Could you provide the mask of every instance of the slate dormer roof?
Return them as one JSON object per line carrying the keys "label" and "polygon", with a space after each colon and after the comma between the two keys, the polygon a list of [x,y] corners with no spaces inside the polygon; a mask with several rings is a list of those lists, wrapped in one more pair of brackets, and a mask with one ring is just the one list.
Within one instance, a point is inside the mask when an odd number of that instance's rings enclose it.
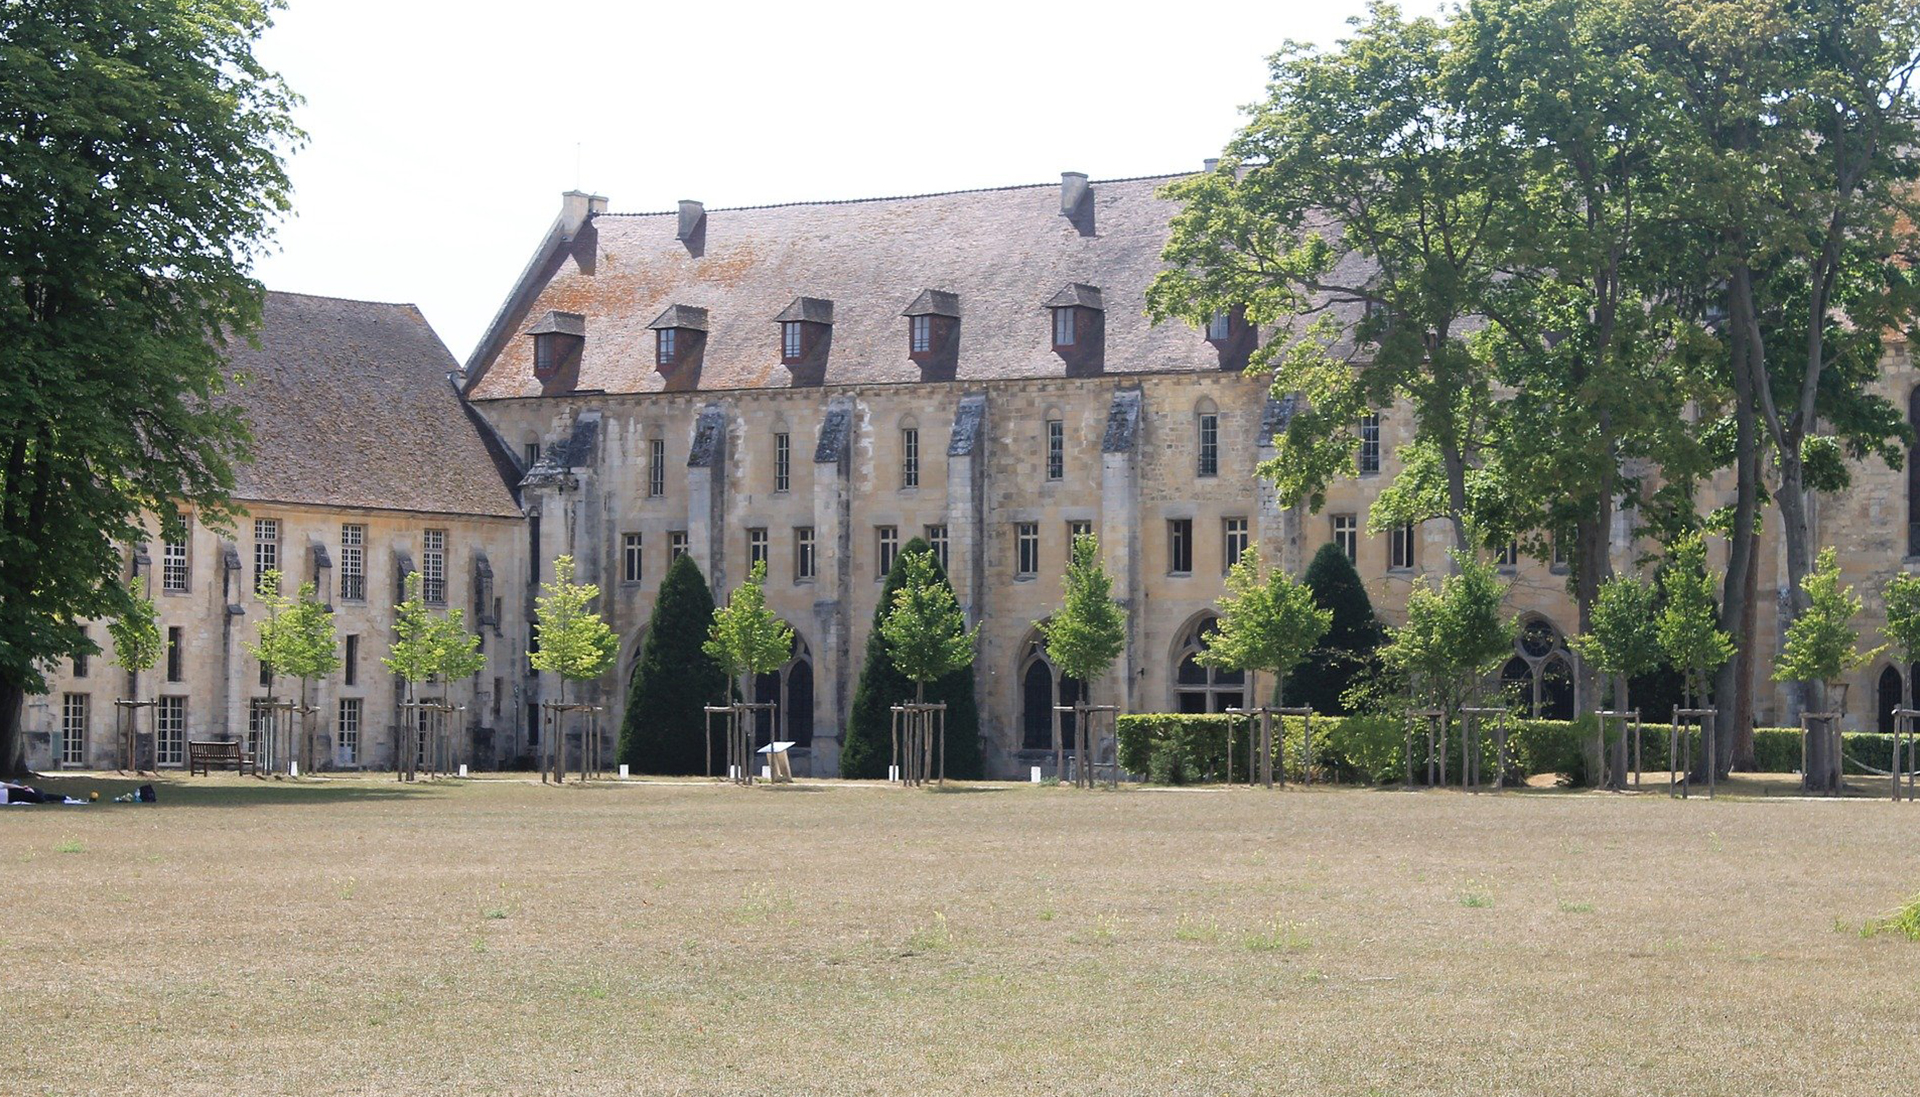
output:
{"label": "slate dormer roof", "polygon": [[692,330],[704,332],[708,330],[708,310],[704,308],[675,304],[667,307],[648,327],[655,330],[666,329]]}
{"label": "slate dormer roof", "polygon": [[794,298],[792,302],[774,318],[776,322],[805,322],[831,325],[834,321],[834,301],[826,299],[802,296]]}
{"label": "slate dormer roof", "polygon": [[[966,333],[955,364],[954,382],[1061,377],[1068,367],[1052,349],[1044,303],[1076,284],[1074,305],[1104,310],[1104,374],[1220,371],[1220,354],[1193,325],[1177,322],[1148,324],[1145,292],[1159,270],[1177,204],[1157,198],[1156,190],[1179,176],[1091,182],[1092,235],[1061,216],[1059,183],[909,197],[704,210],[702,247],[692,250],[679,238],[680,210],[636,214],[594,213],[570,242],[544,246],[468,365],[468,395],[479,400],[540,395],[530,339],[517,339],[550,310],[581,313],[593,333],[584,350],[576,385],[612,393],[661,391],[668,382],[653,366],[652,319],[678,301],[701,301],[710,311],[699,389],[791,388],[795,381],[765,329],[769,316],[833,323],[833,353],[816,384],[921,383],[921,367],[900,353],[899,319],[935,286],[964,302]],[[801,292],[833,306],[826,321],[795,300]]]}
{"label": "slate dormer roof", "polygon": [[958,294],[939,290],[927,289],[912,301],[901,315],[910,317],[925,315],[960,318],[959,299]]}
{"label": "slate dormer roof", "polygon": [[514,518],[522,513],[508,485],[517,476],[510,455],[448,380],[458,364],[416,306],[268,292],[256,348],[238,340],[227,349],[231,373],[243,375],[221,398],[244,413],[254,434],[254,461],[237,465],[234,498],[243,502],[341,507]]}
{"label": "slate dormer roof", "polygon": [[1071,283],[1055,294],[1045,302],[1045,308],[1079,307],[1105,311],[1102,291],[1097,287],[1081,283]]}

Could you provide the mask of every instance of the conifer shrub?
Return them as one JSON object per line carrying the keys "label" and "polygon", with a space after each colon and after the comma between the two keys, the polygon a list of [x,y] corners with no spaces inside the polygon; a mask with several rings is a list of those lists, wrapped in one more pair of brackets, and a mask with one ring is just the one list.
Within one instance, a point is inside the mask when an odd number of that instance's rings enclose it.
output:
{"label": "conifer shrub", "polygon": [[1374,653],[1385,637],[1357,571],[1337,544],[1327,543],[1315,554],[1302,578],[1320,606],[1333,612],[1330,628],[1300,666],[1286,678],[1283,693],[1284,704],[1290,707],[1310,707],[1319,713],[1332,715],[1350,712],[1343,698],[1353,680],[1374,665]]}
{"label": "conifer shrub", "polygon": [[[927,541],[916,537],[902,547],[883,587],[867,641],[864,662],[854,695],[841,751],[840,774],[844,778],[885,779],[892,756],[892,706],[914,699],[916,687],[894,664],[880,627],[906,574],[898,563],[910,553],[933,553]],[[945,772],[950,779],[979,779],[983,774],[973,668],[968,666],[925,685],[926,703],[946,703]],[[941,582],[950,584],[944,570],[934,558]]]}
{"label": "conifer shrub", "polygon": [[696,775],[708,772],[705,705],[724,703],[728,685],[725,672],[703,649],[713,619],[714,603],[704,577],[691,555],[680,555],[662,579],[639,660],[629,687],[628,701],[621,731],[619,759],[636,772],[675,775]]}

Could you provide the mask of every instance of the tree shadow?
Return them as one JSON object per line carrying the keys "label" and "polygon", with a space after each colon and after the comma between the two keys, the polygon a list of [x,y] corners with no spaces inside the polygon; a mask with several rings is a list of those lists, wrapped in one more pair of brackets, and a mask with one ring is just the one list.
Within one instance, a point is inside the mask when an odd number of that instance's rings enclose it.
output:
{"label": "tree shadow", "polygon": [[171,774],[159,777],[87,776],[39,776],[27,782],[44,792],[85,799],[97,791],[99,805],[114,806],[113,798],[149,784],[155,787],[156,801],[152,806],[235,807],[379,802],[416,799],[452,782],[375,783],[359,781],[244,779],[214,780]]}

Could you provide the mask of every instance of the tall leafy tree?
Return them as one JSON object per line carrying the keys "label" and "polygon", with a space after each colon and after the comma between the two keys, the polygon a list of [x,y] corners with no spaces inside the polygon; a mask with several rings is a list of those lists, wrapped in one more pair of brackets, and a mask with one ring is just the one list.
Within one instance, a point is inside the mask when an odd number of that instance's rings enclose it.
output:
{"label": "tall leafy tree", "polygon": [[271,20],[268,2],[201,3],[194,0],[26,0],[0,7],[0,391],[8,395],[0,414],[0,776],[25,770],[20,718],[24,696],[45,689],[44,668],[59,658],[96,651],[77,623],[122,614],[130,594],[118,581],[122,546],[146,540],[145,516],[160,515],[164,533],[181,535],[178,508],[186,504],[216,522],[226,519],[233,461],[246,452],[247,431],[237,412],[217,402],[225,382],[223,347],[257,327],[262,293],[246,272],[268,245],[275,222],[289,207],[290,187],[280,158],[303,139],[290,117],[296,98],[251,52]]}
{"label": "tall leafy tree", "polygon": [[728,692],[728,673],[702,648],[714,618],[714,604],[708,584],[690,553],[675,558],[661,581],[639,656],[631,677],[618,757],[636,772],[691,776],[707,772],[705,706],[724,702]]}
{"label": "tall leafy tree", "polygon": [[[1280,696],[1286,678],[1319,643],[1331,627],[1333,612],[1317,603],[1312,590],[1277,568],[1261,579],[1258,550],[1250,545],[1230,568],[1225,582],[1226,593],[1217,603],[1222,613],[1197,660],[1204,665],[1244,671],[1251,675],[1264,672],[1272,675],[1274,696]],[[1254,693],[1254,682],[1249,681],[1249,694]]]}
{"label": "tall leafy tree", "polygon": [[[1844,489],[1848,474],[1840,456],[1880,454],[1895,464],[1906,431],[1897,410],[1872,392],[1885,332],[1910,327],[1916,315],[1911,204],[1920,164],[1920,117],[1911,85],[1920,48],[1920,10],[1901,0],[1748,0],[1707,18],[1696,4],[1665,6],[1638,0],[1649,53],[1674,80],[1690,127],[1663,154],[1687,185],[1675,210],[1674,253],[1690,274],[1709,280],[1724,302],[1717,317],[1735,396],[1737,497],[1724,599],[1724,624],[1741,649],[1722,673],[1722,695],[1732,700],[1735,736],[1744,737],[1752,724],[1751,662],[1757,651],[1757,512],[1769,488],[1778,510],[1787,574],[1787,622],[1808,609],[1804,581],[1814,567],[1815,536],[1807,503],[1810,491]],[[1773,479],[1765,483],[1770,449]]]}
{"label": "tall leafy tree", "polygon": [[1260,472],[1276,483],[1282,500],[1319,507],[1330,480],[1353,471],[1358,416],[1403,401],[1411,409],[1417,440],[1437,456],[1443,509],[1466,548],[1469,480],[1487,424],[1491,384],[1486,362],[1467,339],[1502,266],[1520,165],[1499,129],[1466,109],[1448,82],[1454,45],[1446,26],[1433,18],[1404,19],[1393,4],[1374,3],[1349,38],[1326,50],[1291,44],[1272,58],[1268,95],[1227,147],[1218,170],[1171,184],[1164,193],[1183,204],[1147,301],[1152,317],[1202,323],[1212,314],[1237,312],[1271,334],[1250,360],[1250,370],[1272,371],[1275,395],[1304,397]]}
{"label": "tall leafy tree", "polygon": [[[1858,650],[1859,631],[1854,622],[1863,605],[1851,586],[1842,583],[1835,551],[1830,546],[1820,551],[1814,571],[1803,580],[1807,606],[1786,629],[1785,641],[1776,662],[1774,680],[1816,682],[1831,688],[1838,686],[1846,674],[1876,658],[1887,649],[1884,645],[1867,651]],[[1837,791],[1841,777],[1839,770],[1830,764],[1832,739],[1840,733],[1836,722],[1824,721],[1809,731],[1808,765],[1804,780],[1810,790]]]}
{"label": "tall leafy tree", "polygon": [[842,777],[870,779],[886,778],[891,752],[891,707],[911,695],[947,705],[947,774],[958,779],[976,779],[984,775],[973,667],[970,663],[926,684],[923,691],[897,666],[886,639],[885,623],[909,574],[904,565],[909,556],[925,555],[934,566],[942,584],[952,589],[928,541],[915,537],[903,545],[884,584],[868,636],[862,670],[857,683],[841,751],[840,772]]}
{"label": "tall leafy tree", "polygon": [[1292,707],[1309,707],[1324,715],[1346,714],[1349,710],[1343,699],[1356,676],[1363,674],[1374,664],[1374,654],[1383,639],[1382,629],[1356,569],[1339,546],[1330,542],[1317,551],[1302,579],[1318,604],[1332,611],[1330,626],[1318,645],[1309,652],[1302,670],[1286,679],[1282,693],[1285,705]]}

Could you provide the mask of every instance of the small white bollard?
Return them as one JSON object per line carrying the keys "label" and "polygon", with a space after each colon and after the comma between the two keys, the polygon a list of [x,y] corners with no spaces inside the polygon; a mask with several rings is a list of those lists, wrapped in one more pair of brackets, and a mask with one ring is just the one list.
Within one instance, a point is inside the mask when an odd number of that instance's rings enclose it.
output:
{"label": "small white bollard", "polygon": [[730,779],[737,780],[740,775],[740,768],[736,765],[730,765],[728,775]]}
{"label": "small white bollard", "polygon": [[762,780],[771,781],[771,767],[768,765],[762,765],[760,768],[760,776]]}
{"label": "small white bollard", "polygon": [[299,774],[298,764],[297,761],[289,761],[289,775],[297,778]]}
{"label": "small white bollard", "polygon": [[888,773],[888,781],[896,783],[899,779],[899,767],[894,765],[890,765]]}
{"label": "small white bollard", "polygon": [[468,765],[463,763],[458,766],[458,777],[463,778],[467,778],[469,775]]}
{"label": "small white bollard", "polygon": [[620,779],[624,780],[629,778],[629,764],[620,764],[618,767],[618,774]]}
{"label": "small white bollard", "polygon": [[1042,766],[1031,766],[1031,775],[1030,779],[1031,783],[1041,783],[1042,779]]}

